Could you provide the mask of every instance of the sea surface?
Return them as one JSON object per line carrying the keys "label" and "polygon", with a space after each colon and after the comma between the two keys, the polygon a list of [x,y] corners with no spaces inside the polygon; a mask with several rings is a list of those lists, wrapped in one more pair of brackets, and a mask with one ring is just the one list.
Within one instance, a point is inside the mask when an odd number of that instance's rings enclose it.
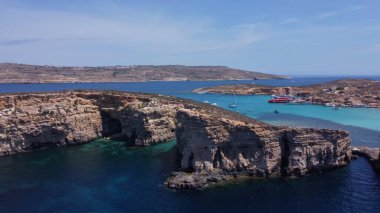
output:
{"label": "sea surface", "polygon": [[[380,175],[374,173],[368,162],[362,158],[355,160],[347,167],[320,174],[309,175],[298,180],[288,181],[280,179],[231,183],[200,191],[176,192],[163,187],[163,182],[176,167],[176,141],[143,148],[130,146],[122,141],[110,141],[103,138],[90,143],[67,147],[61,147],[10,156],[0,157],[0,212],[380,212]],[[197,94],[190,91],[196,88],[227,84],[250,83],[286,86],[316,84],[338,79],[344,77],[295,77],[288,80],[232,81],[188,82],[103,83],[47,84],[0,84],[0,93],[56,91],[70,89],[90,89],[113,90],[158,93],[196,100],[202,102],[207,101],[227,109],[229,104],[235,99],[237,104],[235,111],[257,119],[277,125],[288,125],[298,127],[308,127],[341,129],[350,131],[353,145],[363,145],[373,147],[380,147],[380,109],[348,108],[333,110],[328,107],[309,105],[267,104],[268,96],[236,96],[217,94]],[[379,81],[380,77],[363,77]],[[277,109],[279,114],[272,113]]]}

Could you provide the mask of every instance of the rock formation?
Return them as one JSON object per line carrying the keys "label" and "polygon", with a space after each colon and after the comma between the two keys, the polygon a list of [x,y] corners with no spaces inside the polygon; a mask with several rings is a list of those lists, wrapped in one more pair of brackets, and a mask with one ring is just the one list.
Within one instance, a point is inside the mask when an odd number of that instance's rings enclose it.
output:
{"label": "rock formation", "polygon": [[352,150],[352,154],[364,157],[369,161],[374,169],[377,173],[380,173],[380,149],[378,148],[370,148],[368,147],[360,146],[358,147],[353,147]]}
{"label": "rock formation", "polygon": [[203,187],[209,183],[233,179],[237,177],[298,177],[314,172],[318,172],[346,165],[350,161],[351,153],[349,146],[350,142],[347,132],[336,130],[329,130],[301,129],[271,126],[263,123],[244,120],[225,119],[209,113],[202,113],[192,110],[180,110],[177,114],[177,128],[176,133],[178,146],[181,157],[181,169],[185,172],[175,172],[166,184],[172,188],[190,189]]}
{"label": "rock formation", "polygon": [[228,94],[251,95],[290,95],[298,97],[298,101],[321,105],[329,105],[353,107],[367,107],[380,108],[380,82],[366,79],[343,79],[325,83],[305,86],[280,87],[251,84],[225,85],[207,88],[202,88],[194,90],[194,92],[204,92]]}
{"label": "rock formation", "polygon": [[13,95],[0,95],[0,154],[10,154],[48,146],[74,144],[87,142],[105,136],[118,135],[132,139],[136,145],[148,145],[165,141],[176,137],[174,132],[175,126],[174,119],[176,110],[180,105],[179,101],[175,101],[170,98],[160,97],[159,96],[127,93],[105,92],[60,92],[56,93],[27,94]]}
{"label": "rock formation", "polygon": [[167,96],[133,93],[102,91],[67,91],[63,92],[26,94],[9,94],[0,96],[0,154],[10,154],[37,149],[42,147],[83,143],[102,137],[109,136],[123,137],[139,146],[144,146],[167,141],[176,138],[180,157],[180,166],[178,172],[168,179],[167,185],[172,188],[198,188],[206,186],[209,182],[217,182],[239,177],[255,177],[302,176],[309,173],[322,171],[346,165],[351,158],[350,140],[347,132],[336,130],[318,129],[303,129],[272,126],[230,111],[209,105]]}

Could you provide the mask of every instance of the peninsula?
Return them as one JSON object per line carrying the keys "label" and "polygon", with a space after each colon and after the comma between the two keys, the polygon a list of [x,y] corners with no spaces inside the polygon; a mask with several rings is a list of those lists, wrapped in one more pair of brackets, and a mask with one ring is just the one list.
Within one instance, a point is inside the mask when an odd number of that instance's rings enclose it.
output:
{"label": "peninsula", "polygon": [[7,94],[0,95],[0,155],[7,155],[56,146],[85,143],[103,137],[119,137],[137,146],[146,146],[171,140],[176,139],[179,157],[178,162],[178,167],[167,180],[166,185],[171,188],[180,189],[192,189],[201,188],[213,183],[248,177],[266,178],[275,177],[299,177],[310,173],[319,172],[347,165],[351,158],[350,138],[348,132],[339,130],[300,128],[273,126],[221,108],[184,99],[168,96],[109,91],[62,91],[64,92]]}
{"label": "peninsula", "polygon": [[345,79],[328,82],[323,84],[318,84],[306,86],[282,87],[266,86],[262,85],[250,84],[226,85],[214,87],[197,89],[193,92],[203,92],[227,94],[250,95],[291,95],[296,97],[296,103],[309,103],[321,105],[334,106],[359,107],[367,107],[380,108],[380,82],[366,79]]}
{"label": "peninsula", "polygon": [[67,83],[90,82],[133,82],[156,81],[200,81],[223,80],[239,80],[262,79],[276,79],[285,78],[284,76],[280,76],[231,68],[224,66],[197,66],[167,65],[158,66],[148,65],[120,66],[77,67],[61,66],[45,66],[9,63],[0,63],[0,83]]}

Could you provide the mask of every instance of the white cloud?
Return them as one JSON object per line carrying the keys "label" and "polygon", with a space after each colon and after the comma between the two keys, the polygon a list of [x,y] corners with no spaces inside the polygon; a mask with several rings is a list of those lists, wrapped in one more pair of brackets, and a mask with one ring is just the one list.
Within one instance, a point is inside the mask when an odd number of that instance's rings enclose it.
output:
{"label": "white cloud", "polygon": [[364,9],[368,7],[361,5],[356,5],[358,6],[354,6],[342,9],[343,10],[333,11],[325,12],[320,14],[315,17],[317,19],[324,19],[341,15],[352,12]]}
{"label": "white cloud", "polygon": [[296,18],[290,18],[286,19],[279,23],[280,24],[288,24],[300,22],[300,19]]}
{"label": "white cloud", "polygon": [[121,16],[98,16],[87,14],[81,14],[70,12],[64,12],[44,10],[29,10],[17,8],[2,8],[0,16],[0,48],[15,51],[15,46],[24,46],[26,49],[38,44],[38,47],[50,51],[56,48],[62,48],[62,44],[67,44],[65,48],[71,48],[71,45],[83,46],[86,48],[91,48],[91,46],[114,46],[120,49],[132,50],[152,53],[169,54],[205,51],[213,51],[221,49],[241,48],[239,47],[250,45],[260,40],[263,36],[251,29],[232,26],[230,29],[219,29],[213,25],[212,20],[205,18],[186,20],[177,20],[158,13],[154,14],[141,11],[127,11]]}
{"label": "white cloud", "polygon": [[339,15],[341,13],[337,12],[327,12],[319,14],[316,18],[321,19],[323,19]]}

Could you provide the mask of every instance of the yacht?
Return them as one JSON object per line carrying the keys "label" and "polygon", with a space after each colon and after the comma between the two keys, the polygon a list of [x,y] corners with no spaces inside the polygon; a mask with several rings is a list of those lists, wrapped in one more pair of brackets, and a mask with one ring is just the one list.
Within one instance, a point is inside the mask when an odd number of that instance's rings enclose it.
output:
{"label": "yacht", "polygon": [[228,106],[231,108],[236,108],[237,106],[235,98],[235,96],[233,96],[233,102]]}

